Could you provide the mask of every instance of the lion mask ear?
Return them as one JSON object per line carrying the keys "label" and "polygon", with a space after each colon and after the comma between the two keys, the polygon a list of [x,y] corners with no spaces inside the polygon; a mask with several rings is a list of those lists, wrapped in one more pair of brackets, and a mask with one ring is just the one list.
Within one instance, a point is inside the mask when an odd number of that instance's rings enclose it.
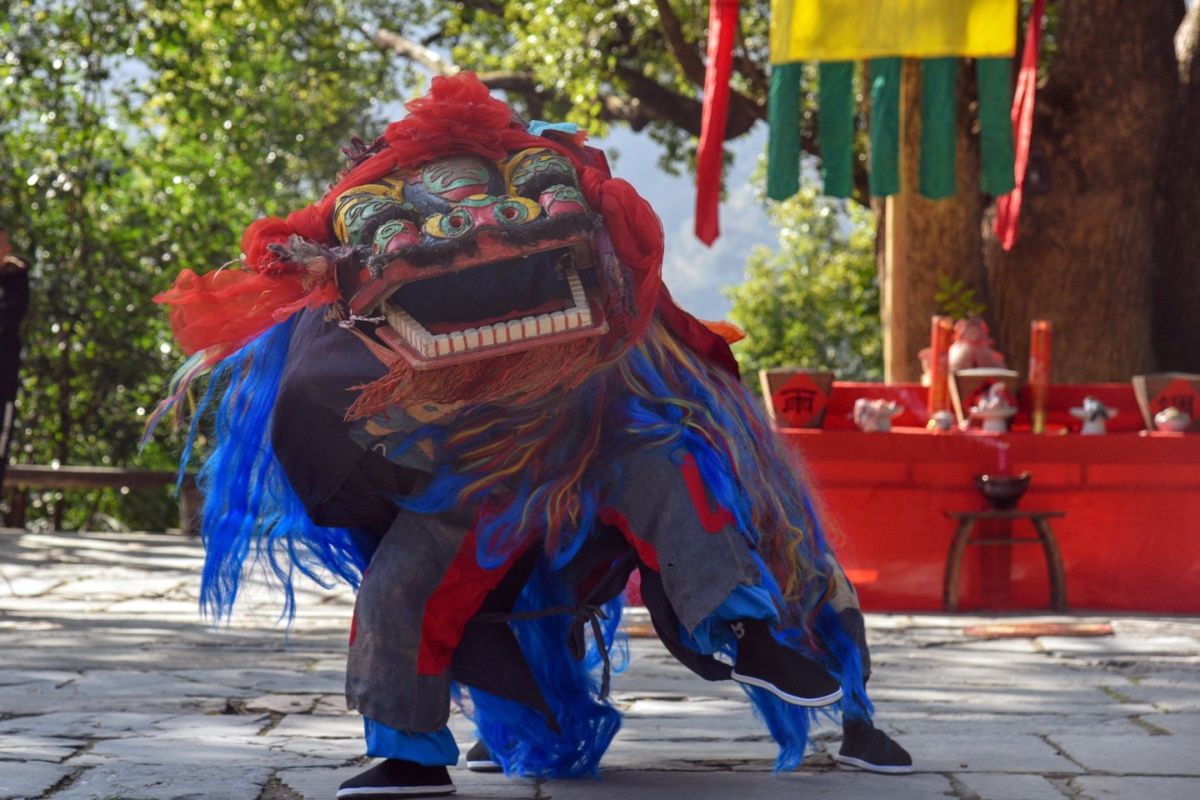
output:
{"label": "lion mask ear", "polygon": [[731,345],[746,338],[746,332],[738,326],[728,321],[719,321],[699,320],[703,325],[711,331],[721,337],[726,343]]}

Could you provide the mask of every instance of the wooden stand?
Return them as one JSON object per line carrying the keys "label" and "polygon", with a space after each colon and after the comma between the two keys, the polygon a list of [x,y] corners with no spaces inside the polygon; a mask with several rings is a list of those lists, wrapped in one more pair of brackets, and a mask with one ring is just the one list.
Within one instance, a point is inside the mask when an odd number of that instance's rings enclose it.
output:
{"label": "wooden stand", "polygon": [[[1050,608],[1056,611],[1067,611],[1066,581],[1061,555],[1048,519],[1054,517],[1065,517],[1065,511],[1047,511],[989,510],[976,512],[946,512],[947,516],[959,521],[947,558],[943,586],[943,608],[953,613],[958,610],[958,587],[963,556],[968,545],[992,546],[1009,545],[1017,543],[1041,543],[1045,553],[1050,586]],[[980,520],[1012,520],[1029,518],[1036,533],[1036,537],[1015,538],[1011,537],[971,539],[971,535]]]}

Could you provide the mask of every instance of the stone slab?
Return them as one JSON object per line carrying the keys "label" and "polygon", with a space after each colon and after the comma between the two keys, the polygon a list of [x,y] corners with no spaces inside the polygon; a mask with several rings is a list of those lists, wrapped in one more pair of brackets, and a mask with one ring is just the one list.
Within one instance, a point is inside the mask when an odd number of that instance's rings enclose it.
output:
{"label": "stone slab", "polygon": [[1186,736],[1151,736],[1133,740],[1129,737],[1075,734],[1055,736],[1051,738],[1070,758],[1082,765],[1090,772],[1129,775],[1157,775],[1200,776],[1200,749],[1195,738]]}
{"label": "stone slab", "polygon": [[17,717],[0,722],[0,737],[6,737],[12,734],[26,734],[51,737],[81,737],[85,738],[114,737],[121,735],[150,735],[156,731],[154,724],[170,718],[172,714],[151,714],[117,711],[94,713],[58,712],[29,716]]}
{"label": "stone slab", "polygon": [[1074,784],[1082,791],[1080,796],[1095,800],[1192,800],[1200,796],[1200,780],[1187,777],[1107,777],[1090,775],[1077,778]]}
{"label": "stone slab", "polygon": [[31,798],[40,796],[73,772],[73,768],[60,765],[34,761],[26,763],[9,762],[0,765],[0,798],[7,800],[11,798]]}
{"label": "stone slab", "polygon": [[932,800],[955,797],[949,780],[941,775],[881,776],[858,772],[840,771],[780,775],[747,773],[670,773],[647,771],[627,772],[605,771],[599,780],[549,781],[540,788],[539,800],[613,800],[617,798],[655,798],[659,800],[773,800],[784,798],[836,798],[840,800]]}
{"label": "stone slab", "polygon": [[266,734],[268,738],[306,737],[311,738],[351,738],[360,739],[363,735],[363,723],[358,715],[325,716],[292,714],[287,716]]}
{"label": "stone slab", "polygon": [[[532,800],[545,796],[538,794],[537,784],[532,781],[506,778],[501,775],[479,775],[463,769],[451,769],[452,778],[457,789],[455,798],[499,798],[505,800]],[[341,783],[362,771],[367,766],[357,766],[352,768],[330,769],[293,769],[281,770],[276,776],[282,785],[300,795],[303,800],[329,800],[335,796],[337,788]]]}
{"label": "stone slab", "polygon": [[86,743],[81,740],[72,740],[54,737],[37,736],[28,734],[4,734],[0,739],[0,759],[7,760],[60,762],[69,757]]}
{"label": "stone slab", "polygon": [[1039,775],[1020,775],[1008,774],[1002,775],[983,773],[956,774],[956,779],[972,793],[973,800],[1027,800],[1064,800],[1064,795],[1047,780]]}
{"label": "stone slab", "polygon": [[916,771],[943,773],[972,772],[1038,773],[1077,773],[1085,770],[1056,752],[1055,748],[1038,736],[1026,734],[996,736],[985,734],[967,738],[950,734],[906,735],[901,743],[913,756]]}
{"label": "stone slab", "polygon": [[257,799],[271,774],[268,766],[227,764],[222,766],[181,764],[177,762],[167,766],[116,761],[99,764],[82,772],[76,780],[63,790],[53,795],[53,800],[98,800],[102,798],[118,798],[122,800],[250,800]]}
{"label": "stone slab", "polygon": [[1144,637],[1117,634],[1110,637],[1044,637],[1038,640],[1041,645],[1047,652],[1078,657],[1111,658],[1132,655],[1200,655],[1200,642],[1189,636],[1166,636]]}
{"label": "stone slab", "polygon": [[1200,742],[1200,714],[1154,714],[1141,717],[1147,722],[1172,734],[1188,737],[1194,741]]}

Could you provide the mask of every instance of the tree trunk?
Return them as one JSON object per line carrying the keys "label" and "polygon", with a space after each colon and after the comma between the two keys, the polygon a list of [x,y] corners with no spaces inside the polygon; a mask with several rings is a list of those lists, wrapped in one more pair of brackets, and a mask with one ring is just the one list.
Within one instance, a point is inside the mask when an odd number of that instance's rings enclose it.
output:
{"label": "tree trunk", "polygon": [[1200,372],[1200,325],[1196,322],[1200,309],[1200,153],[1200,3],[1193,3],[1176,41],[1180,67],[1180,84],[1172,109],[1159,168],[1159,190],[1157,209],[1155,298],[1153,335],[1160,369]]}
{"label": "tree trunk", "polygon": [[877,230],[887,241],[880,254],[885,335],[885,380],[892,382],[916,382],[922,373],[916,353],[930,344],[930,317],[939,311],[935,298],[939,276],[961,281],[981,294],[985,288],[979,223],[983,199],[979,191],[979,149],[977,137],[972,134],[970,102],[975,97],[973,68],[968,64],[961,65],[957,92],[959,121],[956,148],[957,193],[948,199],[928,200],[918,194],[921,129],[920,110],[920,61],[906,59],[903,68],[901,94],[901,193],[886,200],[886,216]]}
{"label": "tree trunk", "polygon": [[1030,319],[1049,319],[1055,324],[1054,381],[1061,382],[1120,380],[1155,368],[1151,331],[1156,189],[1160,149],[1176,100],[1177,75],[1173,41],[1184,7],[1178,0],[1145,0],[1135,4],[1117,0],[1063,0],[1058,33],[1058,51],[1045,88],[1039,91],[1032,145],[1047,173],[1048,191],[1038,195],[1035,186],[1026,191],[1017,244],[1006,254],[991,238],[985,247],[996,339],[1011,366],[1026,371]]}

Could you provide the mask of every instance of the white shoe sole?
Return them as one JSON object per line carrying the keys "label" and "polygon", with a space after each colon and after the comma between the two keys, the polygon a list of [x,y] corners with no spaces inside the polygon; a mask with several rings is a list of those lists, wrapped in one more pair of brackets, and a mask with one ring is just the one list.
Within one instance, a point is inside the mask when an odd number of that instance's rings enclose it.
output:
{"label": "white shoe sole", "polygon": [[768,691],[787,703],[807,707],[822,707],[835,703],[843,697],[843,692],[840,687],[832,693],[823,697],[809,698],[792,695],[780,689],[774,685],[764,680],[739,674],[736,670],[731,673],[731,677],[738,682],[760,688]]}
{"label": "white shoe sole", "polygon": [[502,767],[497,761],[490,760],[466,760],[466,766],[469,771],[478,772],[502,772]]}
{"label": "white shoe sole", "polygon": [[359,787],[339,789],[336,795],[337,799],[370,796],[437,796],[454,794],[457,787],[451,786],[393,786]]}
{"label": "white shoe sole", "polygon": [[883,774],[910,774],[914,771],[912,765],[876,765],[858,758],[836,754],[832,757],[840,764],[851,766],[868,771]]}

